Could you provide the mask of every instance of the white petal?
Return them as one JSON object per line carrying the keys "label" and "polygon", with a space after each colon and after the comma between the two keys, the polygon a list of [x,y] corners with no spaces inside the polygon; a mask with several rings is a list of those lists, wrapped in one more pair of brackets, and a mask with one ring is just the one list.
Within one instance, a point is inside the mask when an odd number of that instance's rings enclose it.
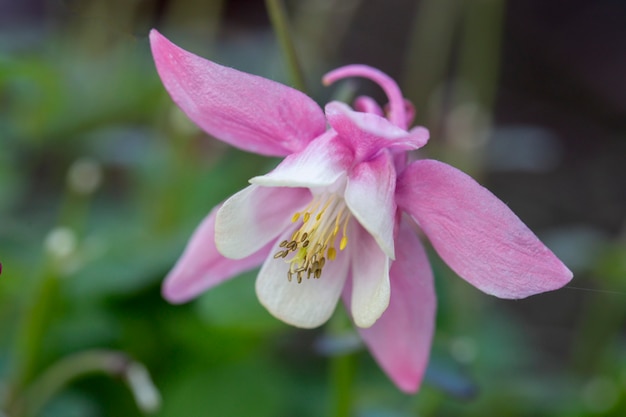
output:
{"label": "white petal", "polygon": [[[294,279],[289,283],[287,272],[290,265],[283,259],[274,259],[272,255],[266,260],[259,273],[256,283],[256,293],[262,305],[275,317],[289,324],[303,328],[313,328],[321,325],[329,319],[334,310],[347,277],[349,261],[348,253],[340,252],[335,260],[326,262],[321,277],[317,279],[312,277],[308,279],[305,276],[300,284]],[[280,241],[291,236],[291,230],[278,240]],[[276,247],[271,253],[277,252],[280,248]]]}
{"label": "white petal", "polygon": [[308,189],[263,187],[252,184],[229,198],[218,211],[215,226],[215,242],[218,250],[223,256],[233,259],[241,259],[253,254],[279,235],[290,225],[293,214],[307,204],[311,199],[311,195]]}
{"label": "white petal", "polygon": [[267,257],[272,248],[272,243],[268,243],[265,247],[246,258],[235,260],[224,257],[215,247],[215,222],[219,206],[212,210],[196,229],[189,241],[182,255],[164,280],[162,291],[164,298],[172,303],[180,303],[185,302],[197,296],[201,293],[247,270],[258,267]]}
{"label": "white petal", "polygon": [[320,187],[328,186],[336,182],[346,171],[352,162],[352,153],[337,139],[335,131],[329,131],[312,142],[302,151],[288,156],[271,172],[265,175],[252,178],[251,183],[267,186],[298,187]]}
{"label": "white petal", "polygon": [[350,225],[354,231],[351,234],[351,238],[349,242],[352,259],[352,283],[351,310],[354,321],[358,327],[365,328],[372,326],[383,313],[389,304],[390,296],[390,285],[389,276],[390,260],[381,249],[371,235],[354,222]]}
{"label": "white petal", "polygon": [[387,152],[383,152],[373,159],[358,165],[350,172],[345,193],[345,201],[350,210],[359,222],[376,240],[388,257],[394,260],[394,241],[393,236],[397,206],[394,199],[396,175],[391,155]]}

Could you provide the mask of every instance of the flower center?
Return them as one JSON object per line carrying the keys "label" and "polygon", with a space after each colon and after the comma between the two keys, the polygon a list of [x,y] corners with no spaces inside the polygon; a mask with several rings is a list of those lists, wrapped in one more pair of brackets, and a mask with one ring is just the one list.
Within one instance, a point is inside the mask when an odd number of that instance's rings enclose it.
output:
{"label": "flower center", "polygon": [[278,247],[283,248],[274,254],[274,259],[285,258],[293,253],[293,257],[284,261],[290,264],[287,274],[288,281],[292,281],[294,275],[300,284],[306,274],[307,279],[312,277],[320,279],[323,268],[327,261],[333,261],[337,255],[335,244],[337,236],[341,231],[341,238],[339,242],[339,251],[345,250],[348,242],[347,227],[351,214],[341,197],[334,194],[322,194],[315,197],[306,208],[294,214],[291,222],[297,222],[301,220],[302,226],[292,235],[291,240],[283,240]]}

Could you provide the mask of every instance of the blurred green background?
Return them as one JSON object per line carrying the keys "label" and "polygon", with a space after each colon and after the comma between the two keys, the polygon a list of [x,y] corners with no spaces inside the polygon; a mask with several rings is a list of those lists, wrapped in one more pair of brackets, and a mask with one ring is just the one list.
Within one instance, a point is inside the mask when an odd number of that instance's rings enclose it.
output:
{"label": "blurred green background", "polygon": [[[393,76],[418,108],[417,123],[431,129],[431,141],[419,156],[437,158],[469,172],[507,203],[573,270],[576,278],[565,289],[519,301],[503,301],[483,294],[459,279],[433,253],[439,308],[431,365],[421,391],[413,397],[400,393],[382,373],[339,315],[327,328],[301,332],[274,319],[258,304],[253,290],[254,271],[224,284],[189,304],[170,306],[160,296],[160,282],[179,256],[192,230],[214,205],[247,184],[248,178],[270,170],[276,161],[237,151],[201,133],[176,109],[162,87],[151,60],[146,34],[153,26],[182,47],[212,60],[286,83],[291,79],[262,0],[0,0],[0,381],[0,416],[138,416],[150,411],[158,416],[337,416],[345,403],[354,417],[441,416],[626,416],[626,97],[626,3],[621,1],[465,0],[288,0],[284,3],[309,94],[321,104],[340,91],[322,88],[319,81],[326,71],[351,62],[375,66]],[[384,100],[381,92],[368,82],[356,82],[348,87]]]}

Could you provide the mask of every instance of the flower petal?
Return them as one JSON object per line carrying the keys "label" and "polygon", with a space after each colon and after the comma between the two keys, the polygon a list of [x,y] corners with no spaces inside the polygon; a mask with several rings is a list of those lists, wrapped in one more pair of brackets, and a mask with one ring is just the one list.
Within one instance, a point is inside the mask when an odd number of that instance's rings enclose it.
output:
{"label": "flower petal", "polygon": [[338,68],[328,73],[323,76],[323,83],[328,86],[340,79],[350,77],[362,77],[367,78],[375,82],[383,89],[389,100],[389,106],[388,116],[390,121],[395,125],[403,129],[407,129],[408,125],[405,103],[405,100],[396,82],[386,74],[375,68],[365,65],[353,64]]}
{"label": "flower petal", "polygon": [[352,153],[337,137],[335,132],[330,130],[312,142],[302,151],[288,156],[271,172],[265,175],[252,178],[250,183],[268,186],[297,187],[323,187],[331,185],[346,173],[352,162]]}
{"label": "flower petal", "polygon": [[368,96],[360,96],[355,99],[353,104],[355,111],[375,114],[381,117],[385,117],[382,109],[374,99]]}
{"label": "flower petal", "polygon": [[150,36],[152,51],[158,72],[165,87],[173,99],[189,118],[208,133],[223,141],[247,151],[268,155],[282,156],[301,150],[312,140],[326,130],[324,114],[314,101],[299,91],[267,79],[224,67],[190,53],[176,46],[156,31],[152,29]]}
{"label": "flower petal", "polygon": [[390,294],[389,271],[389,259],[369,233],[353,221],[350,226],[356,229],[352,233],[350,252],[352,256],[351,271],[353,286],[350,305],[353,319],[357,327],[366,328],[372,326],[385,310],[389,303]]}
{"label": "flower petal", "polygon": [[402,222],[399,230],[397,258],[393,263],[390,271],[391,295],[389,306],[375,324],[369,328],[358,330],[367,346],[379,365],[399,388],[406,392],[412,393],[418,390],[427,366],[434,331],[436,302],[432,272],[425,252],[416,235],[406,223]]}
{"label": "flower petal", "polygon": [[398,179],[397,204],[415,219],[424,231],[443,260],[460,276],[484,292],[503,298],[521,298],[562,287],[572,278],[572,273],[526,226],[504,203],[466,174],[442,162],[431,160],[422,160],[411,164]]}
{"label": "flower petal", "polygon": [[256,185],[250,185],[226,200],[217,213],[215,232],[215,241],[220,254],[232,259],[242,259],[254,253],[281,234],[290,225],[293,214],[307,204],[311,199],[311,195],[308,189],[263,187]]}
{"label": "flower petal", "polygon": [[396,174],[391,155],[387,152],[383,152],[371,160],[359,164],[350,171],[345,192],[345,201],[352,214],[359,222],[375,239],[388,257],[394,259],[394,242],[393,238],[396,210],[395,196]]}
{"label": "flower petal", "polygon": [[218,206],[209,213],[194,232],[182,255],[163,283],[162,291],[164,298],[173,303],[180,303],[190,300],[206,290],[249,269],[259,266],[268,255],[273,242],[247,257],[236,261],[223,257],[217,250],[215,243],[215,222]]}
{"label": "flower petal", "polygon": [[354,152],[356,161],[363,161],[378,153],[381,149],[388,148],[396,150],[410,150],[417,149],[425,145],[429,139],[428,132],[425,128],[409,132],[393,124],[384,118],[372,113],[355,112],[348,106],[339,102],[330,102],[325,108],[327,120],[333,129],[337,131],[342,141]]}
{"label": "flower petal", "polygon": [[[294,278],[290,283],[287,273],[290,264],[282,259],[275,259],[268,257],[261,269],[256,282],[256,292],[260,301],[272,315],[289,324],[303,328],[314,328],[326,322],[333,312],[339,298],[347,276],[349,261],[349,254],[341,252],[334,261],[327,261],[319,279],[305,277],[300,284]],[[294,231],[290,230],[278,240],[288,239]],[[276,245],[275,250],[281,249]]]}

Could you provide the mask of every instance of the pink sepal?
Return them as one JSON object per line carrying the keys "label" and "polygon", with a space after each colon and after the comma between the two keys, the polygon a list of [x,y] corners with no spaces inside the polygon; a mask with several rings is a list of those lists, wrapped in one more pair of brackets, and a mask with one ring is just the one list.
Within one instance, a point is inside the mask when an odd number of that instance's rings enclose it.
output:
{"label": "pink sepal", "polygon": [[571,280],[573,274],[504,203],[466,174],[442,162],[431,160],[422,160],[411,163],[398,179],[397,204],[414,218],[425,233],[440,256],[457,274],[484,292],[503,298],[517,299],[560,288]]}
{"label": "pink sepal", "polygon": [[254,267],[259,266],[268,255],[273,243],[273,241],[253,254],[243,259],[235,260],[226,258],[219,253],[215,245],[215,222],[216,214],[220,206],[216,206],[204,219],[194,232],[181,256],[174,267],[165,279],[162,289],[162,293],[165,299],[173,303],[183,303],[226,280]]}
{"label": "pink sepal", "polygon": [[264,155],[283,156],[301,150],[312,140],[326,130],[324,114],[313,100],[299,91],[270,80],[219,65],[179,48],[153,29],[150,36],[153,57],[162,82],[174,101],[194,123],[216,138],[244,150]]}

